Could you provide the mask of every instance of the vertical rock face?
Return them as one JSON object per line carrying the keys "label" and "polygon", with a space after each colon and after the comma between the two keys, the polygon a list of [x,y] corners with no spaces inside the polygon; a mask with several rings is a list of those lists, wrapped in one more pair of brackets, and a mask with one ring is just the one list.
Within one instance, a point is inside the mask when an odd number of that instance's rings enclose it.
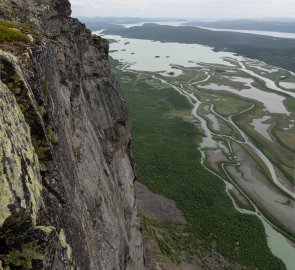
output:
{"label": "vertical rock face", "polygon": [[22,33],[29,36],[31,41],[26,43],[6,41],[0,42],[0,66],[1,70],[0,93],[0,268],[11,269],[144,269],[142,244],[137,217],[133,186],[135,177],[129,150],[130,122],[118,85],[110,73],[108,58],[108,42],[97,36],[93,36],[78,20],[70,18],[70,3],[66,0],[2,0],[0,6],[0,18],[6,21],[16,21]]}

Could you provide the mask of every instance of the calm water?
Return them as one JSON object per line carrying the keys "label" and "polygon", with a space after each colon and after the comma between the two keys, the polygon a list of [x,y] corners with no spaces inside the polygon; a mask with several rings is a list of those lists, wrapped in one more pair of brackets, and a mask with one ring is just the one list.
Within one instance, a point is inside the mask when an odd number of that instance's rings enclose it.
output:
{"label": "calm water", "polygon": [[196,44],[170,43],[163,43],[158,41],[154,41],[137,39],[129,39],[114,35],[106,35],[102,37],[112,40],[116,40],[117,42],[111,44],[111,56],[118,60],[122,59],[126,62],[130,64],[130,69],[155,72],[175,72],[175,69],[171,67],[171,64],[175,64],[187,67],[195,67],[198,65],[194,62],[201,62],[231,66],[231,64],[225,61],[222,57],[228,57],[233,58],[235,54],[228,52],[213,52],[213,48]]}
{"label": "calm water", "polygon": [[282,38],[295,39],[295,33],[274,32],[270,31],[266,31],[248,30],[228,29],[212,28],[203,27],[199,26],[195,26],[197,27],[208,30],[217,31],[223,31],[236,32],[249,34],[253,34],[266,36],[270,36],[276,38]]}
{"label": "calm water", "polygon": [[264,116],[263,118],[255,119],[254,118],[251,124],[255,129],[255,130],[267,139],[271,141],[272,141],[272,139],[268,131],[271,125],[269,124],[263,123],[266,121],[271,118],[268,116]]}

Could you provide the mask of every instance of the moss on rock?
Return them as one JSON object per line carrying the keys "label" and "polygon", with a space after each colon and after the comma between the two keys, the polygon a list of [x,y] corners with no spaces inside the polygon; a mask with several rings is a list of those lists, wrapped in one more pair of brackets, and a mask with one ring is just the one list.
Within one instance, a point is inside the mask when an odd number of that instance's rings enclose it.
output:
{"label": "moss on rock", "polygon": [[32,39],[25,33],[22,32],[25,31],[29,31],[31,30],[30,27],[13,22],[9,21],[0,20],[0,42],[5,42],[3,41],[11,42],[15,42],[15,41],[28,43],[32,41]]}

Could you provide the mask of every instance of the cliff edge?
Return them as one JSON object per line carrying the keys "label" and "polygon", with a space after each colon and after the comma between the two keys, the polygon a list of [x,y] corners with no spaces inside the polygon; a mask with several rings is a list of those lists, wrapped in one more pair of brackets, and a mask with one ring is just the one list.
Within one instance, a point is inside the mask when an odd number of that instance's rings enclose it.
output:
{"label": "cliff edge", "polygon": [[0,261],[0,269],[84,269],[144,269],[142,241],[140,233],[134,194],[134,182],[135,176],[129,147],[130,141],[130,120],[118,85],[110,72],[108,60],[108,41],[93,35],[78,20],[70,17],[71,12],[69,0],[2,0],[0,4]]}

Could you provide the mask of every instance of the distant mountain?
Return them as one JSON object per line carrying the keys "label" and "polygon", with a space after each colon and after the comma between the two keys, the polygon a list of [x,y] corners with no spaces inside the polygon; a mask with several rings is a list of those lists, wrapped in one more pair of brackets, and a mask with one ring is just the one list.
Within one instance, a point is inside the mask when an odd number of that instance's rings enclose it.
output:
{"label": "distant mountain", "polygon": [[170,19],[164,18],[151,18],[129,17],[79,17],[79,20],[86,24],[87,28],[91,29],[93,31],[97,31],[103,29],[117,29],[124,28],[121,24],[133,24],[145,22],[150,23],[157,21],[158,22],[167,22],[165,21],[182,22],[187,20],[182,19],[168,18]]}
{"label": "distant mountain", "polygon": [[158,22],[173,21],[178,22],[176,21],[180,21],[182,22],[187,20],[176,18],[152,18],[132,17],[79,17],[79,21],[80,20],[83,22],[93,22],[98,23],[100,22],[114,24],[130,24],[144,22],[153,22],[157,21]]}
{"label": "distant mountain", "polygon": [[274,20],[270,21],[264,20],[250,20],[244,19],[246,20],[227,20],[211,22],[198,21],[194,21],[186,23],[185,25],[196,26],[206,27],[211,28],[230,29],[243,30],[256,30],[265,31],[282,32],[295,33],[295,19],[291,20],[292,19],[286,19],[283,21]]}
{"label": "distant mountain", "polygon": [[107,22],[102,22],[88,21],[84,21],[86,27],[93,31],[96,31],[104,29],[118,29],[123,28],[124,30],[124,26],[117,24],[115,24]]}

